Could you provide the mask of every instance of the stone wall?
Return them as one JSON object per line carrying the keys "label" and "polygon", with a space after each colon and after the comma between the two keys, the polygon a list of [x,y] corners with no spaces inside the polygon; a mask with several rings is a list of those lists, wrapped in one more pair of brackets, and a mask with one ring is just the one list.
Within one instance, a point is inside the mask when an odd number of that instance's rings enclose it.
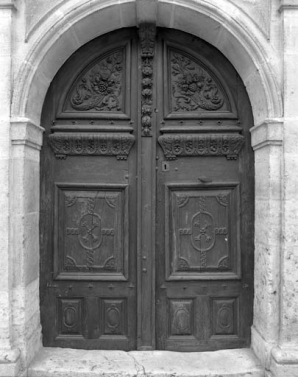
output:
{"label": "stone wall", "polygon": [[178,29],[199,36],[218,48],[234,65],[246,86],[252,106],[255,125],[252,129],[252,146],[255,151],[256,216],[255,221],[255,283],[254,324],[252,330],[252,347],[262,362],[268,376],[298,376],[298,239],[297,235],[298,191],[297,185],[298,167],[298,105],[298,78],[296,65],[298,52],[298,0],[159,0],[43,0],[0,0],[0,63],[1,69],[0,92],[0,177],[1,181],[0,246],[1,267],[0,282],[0,376],[24,375],[28,366],[41,347],[41,334],[39,316],[39,239],[39,153],[42,137],[40,115],[45,95],[51,81],[61,66],[74,51],[93,38],[121,27],[137,26],[141,21],[156,21],[158,26]]}

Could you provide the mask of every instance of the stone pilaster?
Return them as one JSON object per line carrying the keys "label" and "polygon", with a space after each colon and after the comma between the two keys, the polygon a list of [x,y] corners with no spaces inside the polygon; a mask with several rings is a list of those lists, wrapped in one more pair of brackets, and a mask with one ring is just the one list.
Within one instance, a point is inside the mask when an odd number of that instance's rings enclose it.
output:
{"label": "stone pilaster", "polygon": [[10,108],[12,88],[11,90],[12,75],[11,71],[13,14],[15,10],[14,1],[8,1],[0,0],[0,38],[1,42],[0,57],[1,76],[0,83],[0,172],[1,180],[0,203],[0,227],[1,231],[0,248],[1,271],[0,276],[0,376],[12,376],[18,373],[19,361],[19,352],[14,348],[12,332],[12,306],[11,302],[12,284],[12,261],[10,257],[10,219],[9,215],[10,207],[10,132]]}
{"label": "stone pilaster", "polygon": [[298,246],[297,225],[298,203],[298,108],[298,77],[297,72],[298,50],[298,4],[297,0],[281,0],[280,13],[282,18],[283,52],[283,79],[284,109],[283,146],[283,173],[282,177],[283,207],[281,257],[280,261],[281,273],[280,296],[279,327],[279,333],[278,346],[273,349],[272,353],[270,369],[273,377],[285,376],[290,377],[298,376],[298,279],[297,275],[298,269]]}
{"label": "stone pilaster", "polygon": [[21,372],[25,371],[41,346],[41,337],[39,299],[39,202],[40,179],[39,168],[43,128],[28,119],[11,119],[11,141],[12,145],[11,160],[11,236],[11,257],[14,261],[12,269],[13,280],[12,299],[12,324],[15,346],[21,351],[20,364]]}
{"label": "stone pilaster", "polygon": [[282,119],[269,119],[251,129],[252,141],[252,146],[255,152],[255,271],[254,282],[255,280],[254,311],[254,322],[252,328],[252,348],[267,369],[269,369],[271,349],[277,344],[279,327],[279,306],[280,284],[280,260],[281,238],[281,222],[282,202],[281,181],[282,161],[282,129],[283,123]]}

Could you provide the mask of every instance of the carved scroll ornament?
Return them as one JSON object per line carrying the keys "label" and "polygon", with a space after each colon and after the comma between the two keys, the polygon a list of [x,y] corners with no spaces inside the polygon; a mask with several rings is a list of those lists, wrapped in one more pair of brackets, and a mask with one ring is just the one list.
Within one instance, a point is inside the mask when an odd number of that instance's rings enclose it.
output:
{"label": "carved scroll ornament", "polygon": [[189,59],[188,57],[176,52],[171,52],[171,74],[172,96],[172,105],[174,112],[187,112],[203,110],[212,111],[220,109],[224,103],[224,96],[217,84],[205,69]]}
{"label": "carved scroll ornament", "polygon": [[208,156],[226,156],[227,159],[237,159],[239,153],[244,143],[244,137],[240,135],[222,134],[191,134],[187,135],[161,135],[158,140],[163,150],[166,160],[174,160],[179,156],[183,157]]}
{"label": "carved scroll ornament", "polygon": [[142,132],[142,136],[152,136],[152,116],[153,94],[152,90],[153,80],[153,66],[154,50],[156,29],[154,24],[142,24],[140,26],[139,33],[141,46],[142,72],[142,78],[141,101],[141,113]]}
{"label": "carved scroll ornament", "polygon": [[103,156],[114,156],[119,160],[126,160],[133,144],[134,144],[135,140],[134,136],[127,133],[120,133],[116,134],[106,133],[61,133],[50,134],[49,138],[49,142],[55,154],[56,158],[64,159],[69,155],[74,155],[88,156],[92,155]]}

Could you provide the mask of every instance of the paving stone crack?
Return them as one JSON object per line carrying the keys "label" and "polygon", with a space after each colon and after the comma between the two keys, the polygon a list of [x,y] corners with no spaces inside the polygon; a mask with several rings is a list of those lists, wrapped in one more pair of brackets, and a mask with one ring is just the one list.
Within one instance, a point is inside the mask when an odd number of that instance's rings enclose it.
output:
{"label": "paving stone crack", "polygon": [[146,377],[146,372],[144,366],[139,363],[132,354],[128,353],[128,356],[131,357],[134,363],[135,368],[137,372],[137,375],[136,376],[142,377]]}

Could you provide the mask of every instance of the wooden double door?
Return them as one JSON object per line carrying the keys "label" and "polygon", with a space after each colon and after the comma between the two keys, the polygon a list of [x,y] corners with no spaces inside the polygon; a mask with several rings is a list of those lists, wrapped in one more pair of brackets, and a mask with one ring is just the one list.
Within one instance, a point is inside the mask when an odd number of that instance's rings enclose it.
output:
{"label": "wooden double door", "polygon": [[44,345],[88,349],[163,349],[179,351],[198,351],[249,346],[252,317],[253,269],[253,197],[254,183],[253,158],[248,131],[252,124],[252,116],[248,98],[243,85],[235,70],[223,55],[213,47],[200,39],[174,30],[159,29],[147,24],[137,29],[125,29],[105,35],[83,46],[62,67],[50,86],[43,109],[42,124],[45,129],[44,144],[41,154],[41,203],[40,226],[41,266],[40,296]]}

